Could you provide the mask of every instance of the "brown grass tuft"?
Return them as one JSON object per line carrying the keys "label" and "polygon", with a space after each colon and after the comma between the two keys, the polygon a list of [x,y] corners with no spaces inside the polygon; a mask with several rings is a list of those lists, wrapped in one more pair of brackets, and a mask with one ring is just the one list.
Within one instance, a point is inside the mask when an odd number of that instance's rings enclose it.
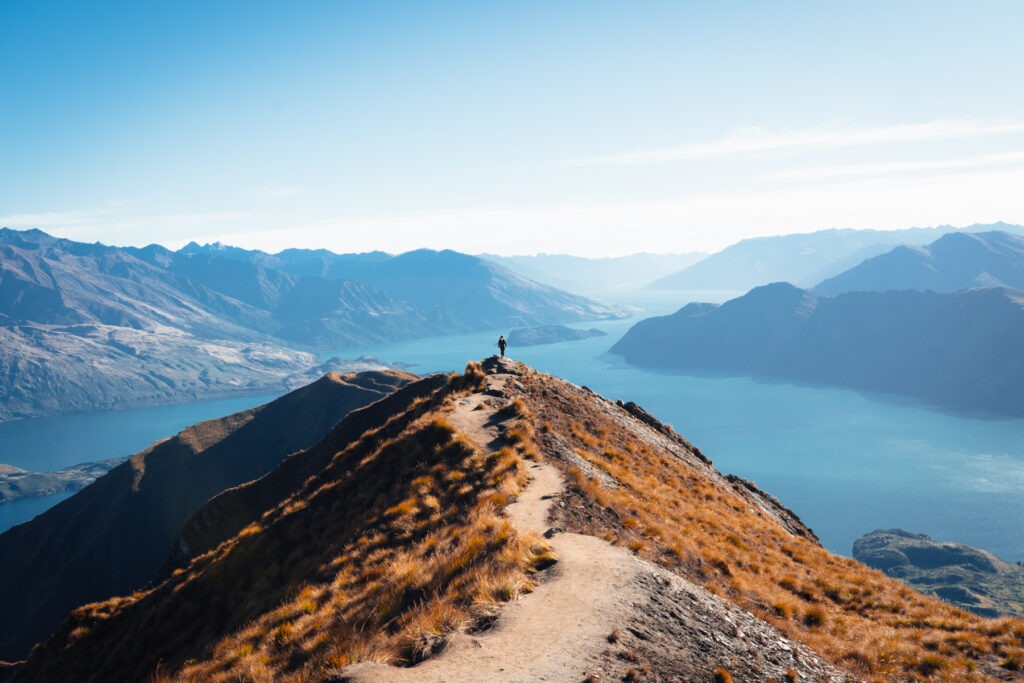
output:
{"label": "brown grass tuft", "polygon": [[551,459],[564,470],[567,484],[566,528],[610,540],[699,584],[778,627],[791,639],[805,643],[834,664],[870,681],[917,680],[927,677],[969,681],[989,679],[985,672],[1002,662],[1007,671],[1024,670],[1024,622],[1013,619],[988,621],[912,591],[904,585],[851,560],[828,553],[812,539],[790,533],[695,455],[687,455],[688,445],[657,436],[641,437],[646,426],[624,426],[621,412],[552,378],[521,377],[527,393],[524,399],[529,415],[544,415],[544,427],[532,437],[547,445],[557,438],[559,451],[569,447],[576,457],[567,461]]}

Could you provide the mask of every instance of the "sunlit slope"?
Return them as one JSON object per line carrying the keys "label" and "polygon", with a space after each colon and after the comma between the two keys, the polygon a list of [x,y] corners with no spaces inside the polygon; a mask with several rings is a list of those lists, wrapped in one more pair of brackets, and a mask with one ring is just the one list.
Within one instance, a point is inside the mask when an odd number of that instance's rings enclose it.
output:
{"label": "sunlit slope", "polygon": [[[317,473],[291,486],[256,520],[151,589],[74,611],[59,633],[15,671],[15,680],[69,679],[96,680],[155,678],[189,680],[323,680],[350,675],[356,680],[451,680],[515,680],[513,664],[492,648],[503,630],[517,627],[501,606],[511,600],[551,624],[548,633],[572,631],[571,616],[544,605],[551,588],[572,578],[600,588],[604,599],[621,607],[597,643],[584,639],[559,652],[554,636],[535,642],[534,660],[582,679],[587,675],[675,680],[877,680],[993,680],[1018,676],[1024,654],[1024,621],[989,621],[954,609],[846,558],[825,552],[809,529],[784,506],[749,482],[720,474],[697,448],[633,404],[620,404],[509,360],[489,359],[411,403],[353,443],[324,441],[312,449],[325,464]],[[506,506],[528,494],[538,462],[553,468],[562,485],[548,498],[547,539],[524,531]],[[593,576],[610,566],[599,558],[617,554],[622,576]],[[479,649],[480,666],[465,673],[466,647]],[[557,548],[588,547],[588,552],[558,559]]]}

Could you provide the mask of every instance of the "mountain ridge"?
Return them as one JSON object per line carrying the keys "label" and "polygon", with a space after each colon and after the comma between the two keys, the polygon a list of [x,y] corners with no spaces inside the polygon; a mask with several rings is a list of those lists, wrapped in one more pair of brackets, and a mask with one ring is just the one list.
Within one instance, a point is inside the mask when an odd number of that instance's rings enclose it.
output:
{"label": "mountain ridge", "polygon": [[[183,523],[208,499],[221,491],[263,475],[291,453],[310,446],[350,411],[384,396],[416,377],[400,371],[373,371],[342,376],[332,374],[265,405],[194,425],[173,437],[158,442],[36,518],[0,534],[0,610],[9,617],[0,626],[0,659],[23,657],[32,644],[56,628],[67,611],[84,602],[98,600],[140,588],[157,574]],[[285,432],[277,426],[281,421],[289,426]]]}
{"label": "mountain ridge", "polygon": [[711,290],[734,290],[745,291],[777,281],[787,281],[802,287],[809,287],[851,268],[864,260],[884,253],[899,244],[923,245],[947,233],[999,230],[1024,233],[1024,227],[1000,223],[987,225],[978,224],[959,229],[947,225],[930,228],[913,228],[898,230],[864,230],[848,228],[823,230],[807,233],[760,237],[742,240],[676,273],[665,276],[648,285],[653,289]]}
{"label": "mountain ridge", "polygon": [[[989,622],[918,594],[891,578],[823,550],[810,533],[797,533],[799,521],[752,485],[725,476],[675,430],[628,403],[618,403],[508,359],[493,358],[471,364],[352,443],[333,435],[316,446],[324,469],[287,489],[258,519],[142,592],[75,609],[55,636],[6,673],[13,681],[46,679],[224,681],[245,678],[289,681],[314,680],[576,679],[753,680],[1005,680],[1020,676],[1015,653],[1024,652],[1024,621]],[[501,648],[506,630],[529,635],[529,657]],[[597,568],[594,592],[568,604],[560,601]]]}
{"label": "mountain ridge", "polygon": [[638,321],[611,349],[632,364],[644,367],[732,373],[834,385],[883,394],[913,396],[942,408],[1014,415],[1024,414],[1024,402],[1016,388],[1024,374],[1024,293],[1006,289],[984,289],[945,293],[912,291],[848,292],[831,298],[783,282],[757,288],[722,305],[690,304],[671,315]]}
{"label": "mountain ridge", "polygon": [[174,402],[231,394],[296,388],[294,379],[316,363],[317,353],[367,344],[490,329],[623,317],[628,312],[536,283],[488,261],[452,252],[420,251],[391,257],[383,254],[347,255],[289,250],[273,255],[229,247],[192,245],[176,253],[156,245],[139,249],[73,242],[38,231],[0,230],[0,372],[10,380],[0,386],[0,421],[52,414]]}
{"label": "mountain ridge", "polygon": [[903,246],[865,261],[851,269],[817,284],[813,289],[827,296],[850,291],[879,291],[908,289],[952,292],[965,289],[998,287],[1024,290],[1024,236],[995,231],[971,233],[949,233],[927,245],[911,247]]}

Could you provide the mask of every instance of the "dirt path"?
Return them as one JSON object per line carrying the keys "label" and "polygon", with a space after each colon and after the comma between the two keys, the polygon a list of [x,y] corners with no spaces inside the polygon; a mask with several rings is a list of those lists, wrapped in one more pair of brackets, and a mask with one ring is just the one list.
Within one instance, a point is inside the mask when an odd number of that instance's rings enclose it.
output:
{"label": "dirt path", "polygon": [[[549,531],[548,516],[564,485],[559,469],[548,463],[531,463],[529,485],[506,511],[518,530],[546,533],[559,562],[543,572],[537,590],[504,606],[492,629],[477,635],[455,634],[442,654],[408,669],[372,663],[359,663],[342,670],[339,680],[366,683],[525,682],[529,681],[712,680],[714,668],[722,665],[739,680],[795,679],[837,682],[852,681],[853,677],[832,668],[809,649],[791,641],[773,627],[702,588],[593,536]],[[507,404],[506,382],[515,382],[514,375],[499,372],[489,375],[485,390],[459,400],[450,422],[487,450],[501,447],[502,407]]]}
{"label": "dirt path", "polygon": [[[409,669],[366,663],[348,667],[343,674],[344,680],[365,682],[534,681],[582,681],[604,656],[610,632],[623,625],[625,613],[629,611],[626,596],[639,571],[639,562],[626,550],[612,546],[602,540],[578,534],[556,533],[549,539],[559,561],[544,573],[544,580],[535,591],[505,606],[494,626],[485,633],[472,636],[457,634],[441,655]],[[545,532],[550,508],[564,485],[558,469],[548,463],[533,463],[530,467],[531,482],[506,512],[520,531]],[[452,423],[485,448],[500,441],[498,409],[503,402],[494,400],[488,391],[462,399],[450,418]],[[489,389],[500,389],[509,375],[489,375]]]}

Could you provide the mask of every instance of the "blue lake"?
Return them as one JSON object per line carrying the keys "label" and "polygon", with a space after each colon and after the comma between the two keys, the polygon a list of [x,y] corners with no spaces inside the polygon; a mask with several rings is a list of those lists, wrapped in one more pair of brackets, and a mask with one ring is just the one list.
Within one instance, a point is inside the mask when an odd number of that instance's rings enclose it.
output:
{"label": "blue lake", "polygon": [[[644,371],[628,366],[606,352],[634,321],[580,325],[605,329],[609,336],[543,346],[508,349],[508,355],[541,371],[587,386],[610,399],[633,400],[703,449],[720,470],[750,479],[795,511],[819,536],[830,551],[849,556],[855,538],[874,529],[897,527],[987,549],[1009,561],[1024,561],[1024,419],[996,419],[943,413],[912,401],[866,396],[854,391],[759,381],[743,377],[700,377]],[[371,347],[356,352],[413,363],[413,372],[461,370],[467,359],[478,359],[494,353],[499,330],[488,333]]]}
{"label": "blue lake", "polygon": [[[700,377],[644,371],[627,366],[606,351],[637,319],[579,325],[603,329],[609,336],[544,346],[508,349],[508,355],[544,372],[587,386],[611,399],[633,400],[701,447],[720,470],[750,479],[794,510],[832,551],[849,556],[854,538],[875,529],[897,527],[987,549],[1010,561],[1024,561],[1024,420],[947,414],[907,400],[893,400],[840,389],[790,385],[741,377]],[[0,425],[0,461],[37,470],[134,452],[194,422],[262,403],[273,397],[262,396],[124,411],[59,417]],[[353,357],[366,354],[411,364],[413,372],[462,370],[467,361],[496,353],[497,336],[510,330],[344,349],[330,355]],[[24,517],[11,523],[4,515],[18,503],[0,506],[0,529],[39,513],[49,502],[25,501]],[[677,307],[666,297],[644,314],[660,313]]]}
{"label": "blue lake", "polygon": [[[146,448],[154,442],[173,435],[192,424],[260,405],[276,398],[280,394],[263,394],[207,400],[185,404],[74,414],[0,423],[0,462],[31,471],[51,471],[80,463],[130,455]],[[63,493],[50,496],[24,499],[0,505],[0,531],[30,519],[71,495]]]}

